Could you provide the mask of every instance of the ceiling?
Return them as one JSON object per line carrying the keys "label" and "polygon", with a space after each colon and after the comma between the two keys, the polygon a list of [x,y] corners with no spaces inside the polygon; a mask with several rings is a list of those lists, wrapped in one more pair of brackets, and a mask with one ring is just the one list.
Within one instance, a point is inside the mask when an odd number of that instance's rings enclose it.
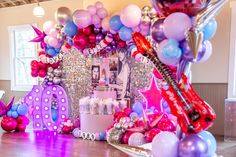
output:
{"label": "ceiling", "polygon": [[22,5],[34,3],[48,1],[50,0],[0,0],[0,8],[11,7]]}

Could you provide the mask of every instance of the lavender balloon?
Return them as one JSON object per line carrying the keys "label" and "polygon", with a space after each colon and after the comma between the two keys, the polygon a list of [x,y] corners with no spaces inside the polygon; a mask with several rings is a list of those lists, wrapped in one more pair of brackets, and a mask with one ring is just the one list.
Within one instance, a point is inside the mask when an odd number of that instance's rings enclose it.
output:
{"label": "lavender balloon", "polygon": [[106,9],[105,8],[101,8],[97,10],[97,15],[102,19],[106,18],[108,15],[108,13]]}
{"label": "lavender balloon", "polygon": [[200,62],[204,62],[210,58],[212,54],[212,45],[210,41],[206,40],[205,42],[204,40],[205,49],[205,53],[199,61]]}
{"label": "lavender balloon", "polygon": [[97,43],[101,41],[104,37],[105,36],[101,33],[99,33],[98,35],[97,33],[96,40]]}
{"label": "lavender balloon", "polygon": [[208,148],[207,143],[198,136],[196,135],[190,135],[186,137],[181,141],[180,140],[179,149],[179,157],[207,157]]}
{"label": "lavender balloon", "polygon": [[92,18],[92,24],[97,25],[101,23],[101,20],[99,16],[97,15],[93,15]]}
{"label": "lavender balloon", "polygon": [[85,10],[76,10],[73,15],[73,21],[76,25],[77,27],[81,29],[82,28],[84,28],[90,25],[91,25],[92,21],[92,18],[89,12]]}
{"label": "lavender balloon", "polygon": [[164,40],[165,38],[166,40],[166,37],[163,31],[164,27],[163,25],[164,19],[158,19],[158,20],[154,22],[154,23],[151,27],[151,33],[152,37],[155,41],[159,43],[160,42]]}
{"label": "lavender balloon", "polygon": [[90,4],[87,8],[87,9],[91,15],[95,15],[97,10],[95,6],[91,5]]}
{"label": "lavender balloon", "polygon": [[144,135],[141,133],[134,133],[129,137],[128,144],[131,146],[138,146],[142,145],[146,143]]}

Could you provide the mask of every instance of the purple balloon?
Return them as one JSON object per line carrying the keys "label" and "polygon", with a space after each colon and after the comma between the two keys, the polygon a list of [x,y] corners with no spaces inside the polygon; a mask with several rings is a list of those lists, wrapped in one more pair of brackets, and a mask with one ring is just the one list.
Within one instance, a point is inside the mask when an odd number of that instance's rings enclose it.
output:
{"label": "purple balloon", "polygon": [[212,45],[210,41],[206,40],[205,42],[204,40],[205,51],[204,55],[202,57],[199,61],[200,62],[204,62],[210,58],[212,54]]}
{"label": "purple balloon", "polygon": [[76,10],[73,15],[73,21],[79,29],[84,28],[90,25],[91,25],[92,22],[92,18],[89,12],[85,10]]}
{"label": "purple balloon", "polygon": [[105,8],[101,8],[97,10],[97,15],[102,19],[103,19],[108,16],[108,13],[106,9]]}
{"label": "purple balloon", "polygon": [[179,148],[179,157],[207,157],[208,148],[207,143],[198,136],[196,135],[189,135],[180,141]]}
{"label": "purple balloon", "polygon": [[111,45],[117,45],[116,41],[114,39],[111,43]]}
{"label": "purple balloon", "polygon": [[110,46],[108,46],[104,49],[108,52],[110,52],[112,49],[112,47]]}
{"label": "purple balloon", "polygon": [[96,38],[96,42],[99,43],[104,37],[105,36],[101,33],[97,34]]}
{"label": "purple balloon", "polygon": [[163,31],[164,26],[163,25],[164,19],[157,19],[159,20],[155,21],[151,28],[151,33],[152,37],[155,41],[159,43],[160,42],[166,39],[166,37]]}
{"label": "purple balloon", "polygon": [[150,25],[140,24],[139,27],[141,30],[145,31],[150,30]]}
{"label": "purple balloon", "polygon": [[92,18],[92,24],[97,25],[101,23],[101,20],[98,15],[93,15]]}
{"label": "purple balloon", "polygon": [[[187,41],[182,41],[184,42],[181,42],[180,46],[183,52],[183,56],[182,57],[186,60],[192,62],[194,60],[192,51],[191,50],[189,46],[188,45]],[[197,60],[198,61],[200,61],[204,55],[206,51],[205,42],[201,45],[198,55]]]}
{"label": "purple balloon", "polygon": [[97,10],[95,6],[91,5],[90,4],[87,8],[87,9],[91,15],[95,15]]}
{"label": "purple balloon", "polygon": [[107,31],[102,29],[102,34],[106,35],[108,32]]}
{"label": "purple balloon", "polygon": [[94,33],[97,34],[101,32],[101,28],[94,27]]}

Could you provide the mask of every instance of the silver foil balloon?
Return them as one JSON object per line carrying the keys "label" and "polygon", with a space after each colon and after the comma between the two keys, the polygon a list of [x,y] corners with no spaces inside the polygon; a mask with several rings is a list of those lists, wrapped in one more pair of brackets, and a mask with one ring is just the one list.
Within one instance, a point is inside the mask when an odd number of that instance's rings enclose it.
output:
{"label": "silver foil balloon", "polygon": [[53,72],[53,68],[51,67],[49,67],[48,70],[48,72],[52,73]]}
{"label": "silver foil balloon", "polygon": [[157,15],[157,13],[155,9],[151,7],[150,8],[148,12],[148,16],[151,18],[155,18]]}
{"label": "silver foil balloon", "polygon": [[142,16],[147,16],[151,7],[149,6],[144,6],[141,11],[142,12]]}
{"label": "silver foil balloon", "polygon": [[53,73],[56,77],[60,77],[62,74],[62,70],[60,69],[54,69]]}
{"label": "silver foil balloon", "polygon": [[65,25],[65,23],[72,20],[72,13],[70,9],[66,7],[60,7],[60,9],[59,7],[55,13],[55,20],[61,25]]}
{"label": "silver foil balloon", "polygon": [[53,83],[56,84],[60,84],[61,80],[62,79],[58,77],[54,77],[53,79]]}
{"label": "silver foil balloon", "polygon": [[151,18],[148,16],[142,16],[141,19],[141,23],[147,25],[151,24]]}

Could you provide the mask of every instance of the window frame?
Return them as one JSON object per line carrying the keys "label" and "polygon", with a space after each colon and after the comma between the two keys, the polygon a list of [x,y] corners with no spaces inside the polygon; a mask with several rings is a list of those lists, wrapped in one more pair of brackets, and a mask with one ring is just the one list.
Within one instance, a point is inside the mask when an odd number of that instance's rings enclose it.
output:
{"label": "window frame", "polygon": [[[31,90],[33,85],[16,85],[15,68],[15,60],[16,56],[15,45],[15,39],[14,34],[13,32],[17,29],[23,29],[27,27],[30,27],[31,24],[25,24],[26,25],[21,25],[9,26],[8,29],[9,38],[10,54],[10,67],[11,83],[11,91],[20,91],[24,92],[25,91],[29,91]],[[37,44],[35,44],[35,45],[35,47],[36,53],[38,48]],[[36,82],[37,85],[39,83],[39,79],[37,77]],[[37,59],[37,53],[35,55],[35,59]],[[32,24],[32,25],[36,26],[36,24]]]}

